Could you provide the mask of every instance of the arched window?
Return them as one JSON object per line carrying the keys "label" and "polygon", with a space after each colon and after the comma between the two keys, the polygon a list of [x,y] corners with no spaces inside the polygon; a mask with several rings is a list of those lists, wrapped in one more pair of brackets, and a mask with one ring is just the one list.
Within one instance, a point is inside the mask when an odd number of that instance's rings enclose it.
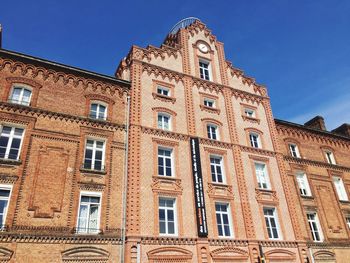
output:
{"label": "arched window", "polygon": [[107,116],[107,105],[104,103],[97,101],[92,101],[90,107],[90,112],[89,117],[93,119],[106,120]]}
{"label": "arched window", "polygon": [[26,86],[16,84],[16,85],[13,86],[9,99],[9,102],[12,103],[19,104],[27,106],[29,106],[32,94],[32,89]]}

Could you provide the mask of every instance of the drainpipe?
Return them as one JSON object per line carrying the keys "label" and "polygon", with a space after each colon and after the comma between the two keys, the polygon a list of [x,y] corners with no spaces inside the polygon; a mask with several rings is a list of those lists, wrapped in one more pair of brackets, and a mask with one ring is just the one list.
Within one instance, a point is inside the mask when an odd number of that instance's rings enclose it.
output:
{"label": "drainpipe", "polygon": [[124,168],[123,185],[123,191],[122,204],[123,208],[122,225],[122,240],[121,253],[121,258],[120,263],[124,263],[125,250],[126,232],[126,222],[127,202],[126,204],[127,198],[128,174],[128,138],[129,130],[130,100],[130,96],[126,96],[126,102],[127,106],[125,120],[126,125],[125,126],[125,139],[124,137],[125,143]]}

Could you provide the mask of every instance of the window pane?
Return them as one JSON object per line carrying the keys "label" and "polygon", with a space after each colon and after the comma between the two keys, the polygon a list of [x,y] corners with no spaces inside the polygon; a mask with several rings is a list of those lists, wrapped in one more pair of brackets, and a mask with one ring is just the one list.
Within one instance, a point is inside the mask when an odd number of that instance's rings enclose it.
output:
{"label": "window pane", "polygon": [[0,189],[0,196],[3,197],[9,197],[10,193],[10,190]]}
{"label": "window pane", "polygon": [[175,232],[174,222],[169,222],[168,225],[168,234],[174,234]]}
{"label": "window pane", "polygon": [[8,143],[9,139],[8,137],[7,137],[2,136],[0,139],[0,147],[5,147],[5,149]]}
{"label": "window pane", "polygon": [[165,222],[164,221],[160,221],[159,224],[159,229],[160,233],[165,234],[166,232],[165,226]]}
{"label": "window pane", "polygon": [[159,212],[159,220],[165,220],[165,210],[164,209],[160,209]]}

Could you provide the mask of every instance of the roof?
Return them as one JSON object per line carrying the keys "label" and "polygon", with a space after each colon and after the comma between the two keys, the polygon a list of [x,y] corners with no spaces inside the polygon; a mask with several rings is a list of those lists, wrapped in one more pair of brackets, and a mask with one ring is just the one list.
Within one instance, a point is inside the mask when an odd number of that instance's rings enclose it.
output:
{"label": "roof", "polygon": [[278,124],[288,126],[305,130],[310,132],[332,137],[345,140],[350,141],[350,137],[344,136],[328,131],[320,130],[304,126],[304,125],[299,124],[283,120],[277,119],[275,119],[275,123]]}
{"label": "roof", "polygon": [[61,72],[77,75],[84,77],[106,82],[121,86],[125,88],[130,88],[131,84],[130,82],[110,76],[90,71],[75,67],[44,59],[16,52],[0,48],[0,57],[8,58],[16,61],[20,61],[24,63],[51,69]]}

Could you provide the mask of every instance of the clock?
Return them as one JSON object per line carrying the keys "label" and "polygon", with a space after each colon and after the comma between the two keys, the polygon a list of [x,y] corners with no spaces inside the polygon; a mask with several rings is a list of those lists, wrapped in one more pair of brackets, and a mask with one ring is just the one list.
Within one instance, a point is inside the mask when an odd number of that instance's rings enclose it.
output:
{"label": "clock", "polygon": [[200,43],[197,45],[199,50],[204,53],[206,53],[210,50],[209,49],[207,45],[203,43]]}

